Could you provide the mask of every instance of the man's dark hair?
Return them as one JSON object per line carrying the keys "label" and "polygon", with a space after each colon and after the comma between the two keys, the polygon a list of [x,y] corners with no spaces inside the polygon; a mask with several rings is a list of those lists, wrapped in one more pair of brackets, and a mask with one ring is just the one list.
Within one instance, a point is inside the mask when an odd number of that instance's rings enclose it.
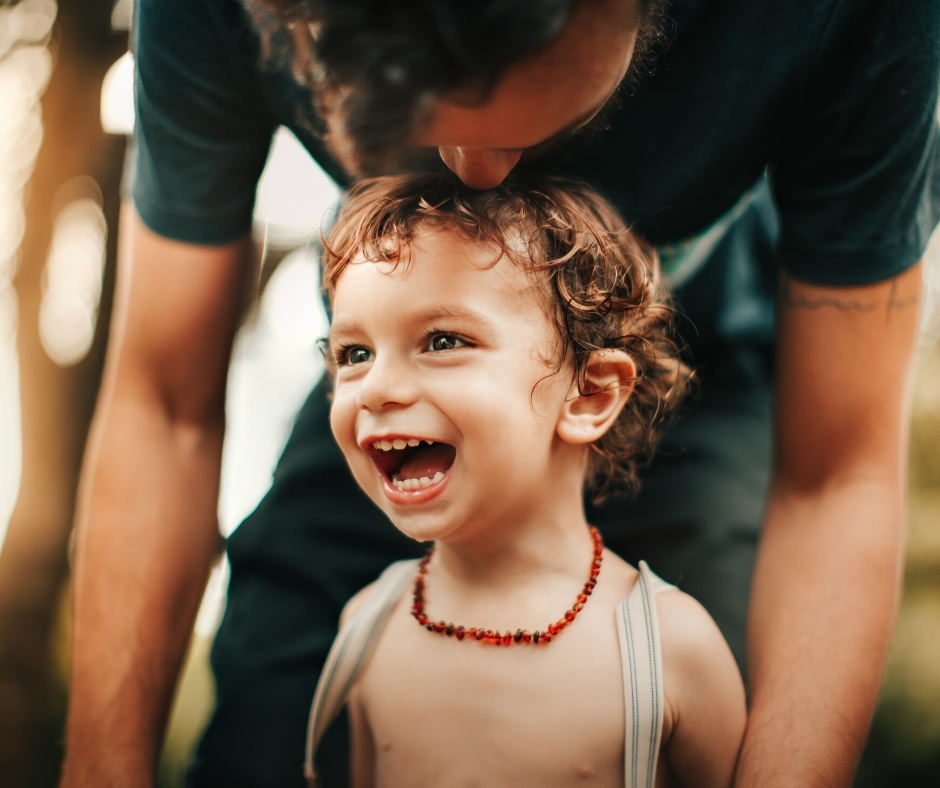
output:
{"label": "man's dark hair", "polygon": [[[243,0],[261,32],[266,57],[288,58],[299,81],[310,86],[322,115],[327,103],[338,113],[356,149],[363,175],[393,169],[397,149],[422,120],[428,99],[458,89],[474,89],[483,101],[505,70],[543,48],[560,33],[578,4],[595,0],[368,0]],[[658,24],[667,0],[635,0],[640,26],[630,77],[647,70],[650,52],[659,35]]]}

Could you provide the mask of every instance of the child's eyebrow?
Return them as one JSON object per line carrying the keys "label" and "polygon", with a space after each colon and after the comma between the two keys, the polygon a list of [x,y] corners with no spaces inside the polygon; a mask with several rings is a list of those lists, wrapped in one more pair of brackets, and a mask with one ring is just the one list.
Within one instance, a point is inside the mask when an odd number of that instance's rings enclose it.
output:
{"label": "child's eyebrow", "polygon": [[468,320],[482,325],[490,323],[484,316],[474,311],[462,306],[438,305],[424,313],[420,313],[414,317],[414,322],[421,323],[433,322],[438,319],[445,318]]}
{"label": "child's eyebrow", "polygon": [[361,333],[361,329],[358,325],[350,323],[332,323],[326,339],[331,341],[339,337],[344,336],[355,335]]}
{"label": "child's eyebrow", "polygon": [[[418,325],[425,325],[446,318],[474,323],[482,328],[490,325],[490,321],[480,313],[462,306],[445,304],[411,316],[409,322]],[[359,336],[364,331],[360,323],[333,323],[330,327],[330,332],[326,337],[331,342],[340,337],[349,336]]]}
{"label": "child's eyebrow", "polygon": [[[481,314],[465,307],[454,305],[438,305],[428,310],[411,316],[410,322],[419,325],[431,323],[444,318],[457,319],[474,323],[482,327],[490,324],[489,320]],[[361,334],[363,329],[358,323],[341,322],[332,324],[327,338],[332,341],[340,337]]]}

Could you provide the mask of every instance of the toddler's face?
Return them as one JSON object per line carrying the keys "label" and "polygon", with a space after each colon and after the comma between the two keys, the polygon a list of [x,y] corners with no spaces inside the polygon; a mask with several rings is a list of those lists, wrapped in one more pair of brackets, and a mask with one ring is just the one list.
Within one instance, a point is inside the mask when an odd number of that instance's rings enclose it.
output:
{"label": "toddler's face", "polygon": [[335,287],[330,347],[337,364],[331,421],[333,432],[359,484],[403,532],[419,540],[471,538],[491,523],[511,521],[553,500],[560,475],[583,466],[583,447],[566,444],[555,431],[573,380],[570,362],[557,371],[561,344],[545,310],[545,293],[534,277],[503,257],[493,266],[494,250],[444,230],[428,229],[418,232],[407,267],[359,261],[346,268]]}

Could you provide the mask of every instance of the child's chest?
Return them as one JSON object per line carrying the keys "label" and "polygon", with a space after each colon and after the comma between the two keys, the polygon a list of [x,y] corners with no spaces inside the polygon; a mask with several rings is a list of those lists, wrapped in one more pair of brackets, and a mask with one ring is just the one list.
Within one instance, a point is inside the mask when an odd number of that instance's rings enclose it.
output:
{"label": "child's chest", "polygon": [[496,646],[432,634],[407,615],[394,614],[360,683],[358,696],[368,720],[375,744],[377,786],[419,785],[449,786],[572,785],[623,786],[624,720],[623,679],[613,608],[591,610],[589,605],[572,625],[549,644]]}

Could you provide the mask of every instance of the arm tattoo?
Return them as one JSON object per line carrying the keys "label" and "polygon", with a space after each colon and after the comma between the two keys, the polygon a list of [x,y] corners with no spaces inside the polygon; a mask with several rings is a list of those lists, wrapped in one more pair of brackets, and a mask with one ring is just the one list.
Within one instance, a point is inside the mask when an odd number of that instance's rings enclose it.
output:
{"label": "arm tattoo", "polygon": [[832,307],[842,311],[853,311],[863,313],[871,312],[877,308],[877,304],[873,302],[863,302],[857,299],[845,300],[834,297],[809,298],[802,296],[794,297],[791,291],[791,279],[787,276],[784,281],[783,298],[783,303],[790,308],[815,310],[825,307]]}
{"label": "arm tattoo", "polygon": [[[805,296],[794,296],[791,289],[791,281],[788,276],[784,282],[782,297],[783,304],[789,308],[815,310],[827,307],[831,307],[845,312],[869,313],[878,309],[879,305],[877,301],[864,301],[857,298],[847,299],[831,296],[827,296],[816,298],[809,298]],[[885,315],[886,321],[890,323],[892,313],[914,307],[919,303],[919,297],[916,295],[905,298],[898,298],[897,290],[898,284],[896,278],[891,281],[891,289],[887,301]]]}
{"label": "arm tattoo", "polygon": [[892,310],[898,311],[915,306],[919,303],[919,297],[915,295],[907,298],[897,299],[897,279],[893,279],[887,305],[886,320],[890,323]]}

